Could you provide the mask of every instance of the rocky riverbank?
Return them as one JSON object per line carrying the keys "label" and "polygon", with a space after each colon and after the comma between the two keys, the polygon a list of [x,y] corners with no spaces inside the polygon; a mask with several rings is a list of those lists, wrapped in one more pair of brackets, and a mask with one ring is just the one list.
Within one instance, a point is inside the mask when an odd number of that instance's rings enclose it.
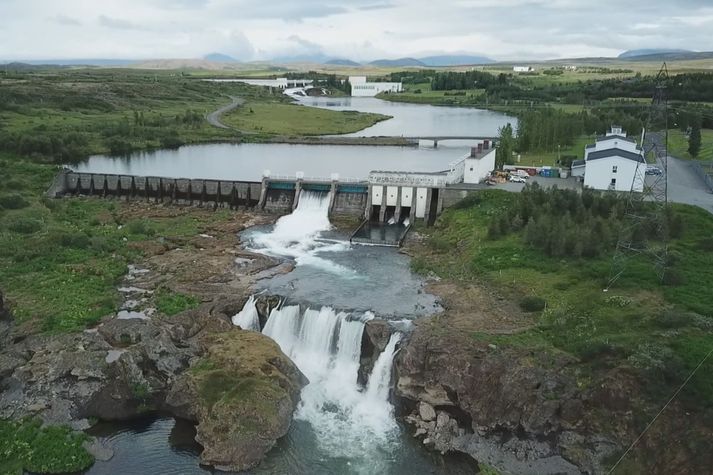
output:
{"label": "rocky riverbank", "polygon": [[[414,330],[398,354],[395,365],[396,379],[395,394],[415,435],[425,446],[443,453],[462,452],[487,465],[509,474],[588,474],[607,473],[669,397],[662,394],[659,406],[646,397],[646,383],[625,366],[598,369],[565,352],[518,343],[517,334],[533,326],[534,316],[525,313],[506,296],[482,283],[464,282],[444,279],[431,284],[428,290],[441,298],[445,313],[416,321]],[[615,473],[682,474],[709,473],[713,462],[712,430],[704,415],[691,413],[675,400],[627,456]],[[408,251],[418,255],[418,244]]]}
{"label": "rocky riverbank", "polygon": [[[271,218],[236,213],[235,219],[202,229],[199,234],[179,242],[156,241],[139,243],[147,258],[131,267],[120,289],[123,299],[119,313],[106,316],[94,327],[78,333],[62,334],[33,333],[28,325],[15,325],[0,298],[0,417],[15,419],[34,415],[49,424],[67,424],[78,430],[89,428],[93,420],[125,420],[159,410],[197,422],[197,440],[203,447],[202,461],[219,468],[243,470],[257,465],[276,440],[287,432],[305,378],[274,342],[258,333],[243,331],[232,325],[229,318],[240,310],[247,298],[248,287],[255,279],[287,270],[273,259],[239,250],[238,231]],[[129,205],[128,214],[161,220],[161,215],[209,211],[158,207],[138,203]],[[87,446],[99,460],[111,457],[111,448],[96,442]],[[186,294],[196,304],[174,314],[169,309]],[[264,299],[259,305],[264,319],[276,300]]]}

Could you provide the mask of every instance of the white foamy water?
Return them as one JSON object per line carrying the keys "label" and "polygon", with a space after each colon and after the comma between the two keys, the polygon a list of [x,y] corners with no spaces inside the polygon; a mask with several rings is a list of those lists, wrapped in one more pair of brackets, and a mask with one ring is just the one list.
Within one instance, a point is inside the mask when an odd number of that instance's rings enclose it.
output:
{"label": "white foamy water", "polygon": [[319,310],[307,309],[301,313],[299,306],[289,306],[272,312],[262,333],[273,338],[309,379],[309,383],[303,390],[295,418],[309,422],[315,432],[320,448],[331,456],[353,458],[352,467],[367,474],[380,463],[388,464],[388,457],[379,462],[375,454],[390,453],[397,448],[398,428],[393,413],[393,407],[388,400],[392,367],[396,346],[400,339],[400,334],[393,334],[384,352],[380,356],[369,379],[368,388],[363,388],[357,383],[362,338],[365,322],[374,316],[369,312],[357,318],[343,312],[337,312],[327,306]]}
{"label": "white foamy water", "polygon": [[332,228],[328,215],[330,199],[330,194],[303,190],[300,194],[297,208],[289,215],[284,216],[279,219],[272,230],[267,232],[257,232],[252,236],[250,246],[251,250],[276,257],[286,257],[294,259],[296,265],[308,265],[319,268],[328,272],[345,276],[354,276],[353,271],[331,261],[318,256],[319,252],[336,252],[349,250],[350,246],[348,242],[321,239],[320,234]]}
{"label": "white foamy water", "polygon": [[241,311],[231,318],[233,325],[238,326],[245,330],[260,331],[260,325],[258,312],[255,303],[254,296],[251,295]]}

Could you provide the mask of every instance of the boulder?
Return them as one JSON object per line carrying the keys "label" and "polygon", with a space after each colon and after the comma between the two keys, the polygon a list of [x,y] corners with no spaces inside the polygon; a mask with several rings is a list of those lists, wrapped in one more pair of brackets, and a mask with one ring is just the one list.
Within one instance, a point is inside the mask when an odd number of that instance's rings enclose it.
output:
{"label": "boulder", "polygon": [[368,379],[379,356],[387,346],[389,340],[393,330],[387,321],[378,319],[374,319],[366,322],[362,338],[360,365],[358,375],[358,379],[359,383],[366,385]]}
{"label": "boulder", "polygon": [[284,436],[288,431],[301,389],[308,382],[300,371],[282,352],[275,342],[259,333],[235,328],[228,332],[213,336],[206,342],[206,353],[178,378],[167,395],[166,404],[173,413],[197,422],[196,440],[204,447],[201,457],[202,463],[227,471],[240,471],[247,470],[257,465],[280,437]]}
{"label": "boulder", "polygon": [[418,412],[420,417],[423,421],[428,422],[436,419],[436,414],[435,410],[431,405],[426,402],[420,402],[418,406]]}

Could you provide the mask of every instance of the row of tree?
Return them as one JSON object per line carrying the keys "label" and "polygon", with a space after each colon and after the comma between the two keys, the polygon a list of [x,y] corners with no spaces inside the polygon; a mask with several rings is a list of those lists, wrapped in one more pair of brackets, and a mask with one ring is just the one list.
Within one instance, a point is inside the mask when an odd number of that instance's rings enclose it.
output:
{"label": "row of tree", "polygon": [[[613,250],[618,240],[625,215],[626,199],[613,193],[604,193],[586,189],[580,193],[574,190],[544,189],[536,184],[526,186],[513,203],[490,221],[488,229],[488,238],[497,239],[514,232],[522,232],[523,239],[527,244],[552,256],[563,256],[592,258]],[[678,238],[683,232],[683,222],[682,217],[669,209],[662,217],[662,225],[655,219],[642,221],[641,225],[631,228],[631,243],[645,249],[649,241],[658,241],[669,237]],[[641,215],[652,211],[649,203],[639,203]]]}

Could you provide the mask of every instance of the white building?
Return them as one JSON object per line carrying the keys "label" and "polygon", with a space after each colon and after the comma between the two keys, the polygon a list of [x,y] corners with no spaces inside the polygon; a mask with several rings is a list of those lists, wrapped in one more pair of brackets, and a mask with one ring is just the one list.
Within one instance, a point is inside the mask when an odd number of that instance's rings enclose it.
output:
{"label": "white building", "polygon": [[463,182],[467,184],[476,184],[485,180],[495,168],[495,162],[496,148],[490,148],[490,142],[486,140],[476,148],[473,148],[470,155],[465,158],[463,177]]}
{"label": "white building", "polygon": [[272,87],[283,89],[299,87],[306,87],[313,84],[313,80],[309,79],[289,79],[285,78],[267,79],[242,78],[238,79],[210,79],[206,81],[215,82],[237,82],[255,86]]}
{"label": "white building", "polygon": [[517,73],[526,72],[534,72],[534,68],[530,66],[514,66],[513,69],[514,72],[519,72]]}
{"label": "white building", "polygon": [[351,86],[351,95],[355,97],[372,97],[382,92],[401,92],[403,87],[401,82],[368,82],[366,76],[349,76],[349,82]]}
{"label": "white building", "polygon": [[581,161],[574,162],[572,168],[572,176],[581,176],[582,170],[584,175],[584,186],[600,190],[608,190],[624,192],[633,191],[642,192],[644,187],[645,179],[646,162],[642,150],[634,139],[628,138],[621,128],[614,126],[605,136],[597,138],[596,143],[585,147],[584,167]]}

